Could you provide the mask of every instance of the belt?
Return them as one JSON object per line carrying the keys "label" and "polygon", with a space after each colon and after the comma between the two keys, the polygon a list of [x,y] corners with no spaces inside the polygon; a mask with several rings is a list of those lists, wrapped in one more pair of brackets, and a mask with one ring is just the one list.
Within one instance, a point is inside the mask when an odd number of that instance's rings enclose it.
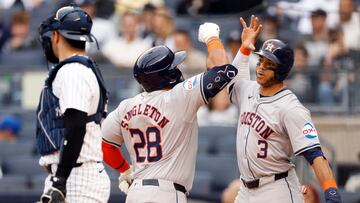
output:
{"label": "belt", "polygon": [[[243,183],[246,187],[250,189],[259,187],[260,185],[260,179],[262,178],[251,181],[248,181],[248,182],[242,179],[241,179]],[[280,179],[285,178],[288,176],[288,171],[285,172],[281,173],[279,173],[274,175],[274,181],[276,181]]]}
{"label": "belt", "polygon": [[[51,174],[52,174],[52,167],[51,169],[52,164],[49,164],[45,166],[46,171]],[[76,168],[81,166],[85,163],[76,163],[73,168]],[[98,161],[95,163],[100,163],[103,161]]]}
{"label": "belt", "polygon": [[[146,186],[145,185],[159,186],[159,181],[156,179],[143,179],[142,181],[142,185]],[[175,183],[173,183],[175,190],[182,192],[185,194],[187,193],[185,192],[187,192],[185,187],[179,184]]]}

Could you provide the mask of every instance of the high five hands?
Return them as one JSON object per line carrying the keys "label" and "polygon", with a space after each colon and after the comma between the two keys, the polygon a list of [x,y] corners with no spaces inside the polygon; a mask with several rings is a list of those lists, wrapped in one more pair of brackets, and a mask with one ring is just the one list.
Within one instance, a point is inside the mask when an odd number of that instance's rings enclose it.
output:
{"label": "high five hands", "polygon": [[250,50],[255,50],[255,46],[254,46],[256,39],[259,34],[262,27],[262,26],[260,23],[259,18],[253,15],[252,14],[250,24],[248,27],[245,21],[241,16],[240,19],[240,23],[242,24],[243,28],[242,34],[241,36],[242,44],[242,48]]}

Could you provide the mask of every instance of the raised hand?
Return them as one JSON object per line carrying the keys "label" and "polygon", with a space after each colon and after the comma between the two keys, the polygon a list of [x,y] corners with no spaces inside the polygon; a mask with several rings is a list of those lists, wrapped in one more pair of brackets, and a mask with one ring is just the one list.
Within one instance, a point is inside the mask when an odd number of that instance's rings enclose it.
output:
{"label": "raised hand", "polygon": [[255,50],[255,46],[254,45],[256,41],[256,39],[259,34],[262,27],[259,20],[257,16],[252,15],[250,24],[248,27],[245,21],[241,16],[240,19],[240,23],[241,23],[243,27],[242,36],[241,34],[242,46],[241,44],[242,48],[243,48],[251,50]]}

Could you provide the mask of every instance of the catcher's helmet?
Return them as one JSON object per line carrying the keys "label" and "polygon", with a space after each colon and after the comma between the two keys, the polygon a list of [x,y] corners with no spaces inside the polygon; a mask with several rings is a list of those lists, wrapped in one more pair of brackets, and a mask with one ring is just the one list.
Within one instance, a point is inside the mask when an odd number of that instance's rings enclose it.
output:
{"label": "catcher's helmet", "polygon": [[39,27],[40,41],[43,47],[46,56],[49,61],[53,63],[57,63],[58,61],[57,57],[53,54],[51,43],[50,36],[51,38],[51,32],[56,30],[65,38],[78,41],[86,41],[93,42],[95,38],[91,33],[92,23],[90,16],[79,7],[71,5],[72,6],[66,6],[59,9],[54,16],[52,16],[41,23]]}
{"label": "catcher's helmet", "polygon": [[157,46],[150,49],[141,54],[135,63],[133,72],[135,79],[144,87],[145,91],[149,92],[162,89],[166,87],[173,87],[177,84],[182,81],[182,75],[181,71],[176,66],[184,61],[186,54],[184,51],[173,53],[168,47],[160,45],[162,46]]}
{"label": "catcher's helmet", "polygon": [[294,54],[292,49],[286,44],[280,40],[274,39],[270,39],[266,41],[265,41],[259,52],[255,52],[255,54],[262,56],[278,64],[278,66],[275,70],[275,79],[279,81],[283,81],[286,78],[292,67],[294,62]]}

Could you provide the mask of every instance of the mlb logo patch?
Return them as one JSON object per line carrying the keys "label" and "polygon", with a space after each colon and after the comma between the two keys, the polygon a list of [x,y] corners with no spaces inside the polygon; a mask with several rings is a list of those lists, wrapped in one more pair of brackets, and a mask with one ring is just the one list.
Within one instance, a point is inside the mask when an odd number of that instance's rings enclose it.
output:
{"label": "mlb logo patch", "polygon": [[316,138],[318,135],[316,130],[313,124],[309,122],[307,123],[305,123],[303,128],[302,131],[303,134],[306,138],[311,139]]}
{"label": "mlb logo patch", "polygon": [[193,77],[184,81],[183,83],[183,87],[185,90],[189,90],[193,89],[196,84],[197,84],[198,78],[196,75],[195,77]]}

